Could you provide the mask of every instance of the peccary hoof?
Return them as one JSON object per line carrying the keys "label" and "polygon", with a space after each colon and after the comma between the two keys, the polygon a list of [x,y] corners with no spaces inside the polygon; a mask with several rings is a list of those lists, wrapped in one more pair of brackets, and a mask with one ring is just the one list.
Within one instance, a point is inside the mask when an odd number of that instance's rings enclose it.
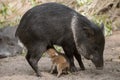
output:
{"label": "peccary hoof", "polygon": [[96,67],[97,70],[103,70],[103,67]]}
{"label": "peccary hoof", "polygon": [[71,72],[77,72],[78,71],[76,67],[74,66],[73,65],[70,69]]}

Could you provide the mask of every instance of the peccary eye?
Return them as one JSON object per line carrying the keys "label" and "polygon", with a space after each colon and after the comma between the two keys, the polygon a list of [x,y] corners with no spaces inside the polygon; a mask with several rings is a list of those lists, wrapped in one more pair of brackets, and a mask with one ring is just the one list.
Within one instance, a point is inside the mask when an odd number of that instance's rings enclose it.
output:
{"label": "peccary eye", "polygon": [[8,42],[8,45],[13,46],[14,46],[14,43]]}
{"label": "peccary eye", "polygon": [[97,49],[98,51],[98,47],[94,47],[95,52]]}
{"label": "peccary eye", "polygon": [[0,43],[3,43],[4,40],[1,38],[0,39]]}
{"label": "peccary eye", "polygon": [[95,47],[94,50],[97,50],[97,47]]}
{"label": "peccary eye", "polygon": [[2,38],[0,38],[0,43],[2,40]]}

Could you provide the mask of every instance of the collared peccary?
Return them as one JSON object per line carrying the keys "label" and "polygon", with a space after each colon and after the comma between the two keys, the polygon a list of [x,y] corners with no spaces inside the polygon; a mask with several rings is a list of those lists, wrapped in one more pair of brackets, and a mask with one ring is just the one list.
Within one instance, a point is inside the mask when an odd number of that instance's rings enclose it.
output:
{"label": "collared peccary", "polygon": [[0,30],[0,58],[4,58],[10,56],[14,56],[18,54],[22,53],[22,49],[24,49],[18,44],[18,40],[19,39],[15,38],[15,32],[17,28],[18,27],[8,27],[10,26],[2,28]]}
{"label": "collared peccary", "polygon": [[97,25],[90,21],[85,17],[78,13],[72,9],[66,6],[56,3],[46,3],[35,7],[34,7],[26,12],[22,18],[20,22],[19,26],[16,32],[16,36],[18,36],[21,41],[26,47],[28,51],[26,57],[26,58],[28,62],[34,70],[36,72],[37,76],[40,76],[40,73],[38,71],[38,65],[37,67],[38,62],[42,55],[47,49],[52,48],[53,48],[53,45],[58,45],[62,46],[62,47],[65,52],[65,54],[68,58],[70,62],[70,67],[71,71],[75,71],[76,69],[74,63],[73,55],[76,58],[82,70],[86,69],[85,68],[81,59],[81,54],[86,58],[91,60],[95,65],[99,69],[103,67],[103,54],[105,41],[102,29],[103,29],[103,25],[102,27],[98,27]]}

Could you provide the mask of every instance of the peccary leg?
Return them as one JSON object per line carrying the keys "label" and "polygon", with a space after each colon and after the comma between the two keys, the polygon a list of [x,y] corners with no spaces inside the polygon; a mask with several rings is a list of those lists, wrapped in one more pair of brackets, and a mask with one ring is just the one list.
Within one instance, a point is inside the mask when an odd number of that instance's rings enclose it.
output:
{"label": "peccary leg", "polygon": [[46,47],[43,45],[39,45],[41,46],[33,47],[31,48],[33,49],[28,49],[28,54],[27,52],[26,58],[28,62],[31,66],[35,72],[37,76],[41,76],[38,69],[38,62],[41,57],[44,51],[45,52],[46,51]]}
{"label": "peccary leg", "polygon": [[57,65],[57,70],[58,72],[57,77],[61,77],[60,76],[62,73],[62,67],[59,65]]}
{"label": "peccary leg", "polygon": [[55,62],[54,64],[52,64],[50,73],[53,74],[54,70],[56,66]]}
{"label": "peccary leg", "polygon": [[72,49],[71,49],[68,47],[63,47],[63,48],[68,59],[70,64],[70,71],[73,72],[77,71],[77,67],[76,69],[74,62],[73,53]]}
{"label": "peccary leg", "polygon": [[75,50],[74,55],[78,62],[80,67],[81,67],[81,70],[85,70],[85,68],[81,58],[81,55],[76,51]]}

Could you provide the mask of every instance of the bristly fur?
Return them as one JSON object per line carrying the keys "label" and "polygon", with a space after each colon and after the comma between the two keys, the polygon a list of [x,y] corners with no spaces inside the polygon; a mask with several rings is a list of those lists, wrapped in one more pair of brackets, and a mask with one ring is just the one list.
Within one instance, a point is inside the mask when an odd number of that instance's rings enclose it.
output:
{"label": "bristly fur", "polygon": [[49,73],[53,73],[53,72],[56,66],[57,68],[57,73],[58,71],[57,77],[61,77],[60,76],[63,72],[64,71],[66,70],[66,74],[68,71],[69,67],[69,63],[65,57],[65,55],[64,57],[62,53],[61,56],[59,52],[59,55],[55,49],[48,49],[47,52],[49,55],[51,59],[52,63],[51,72]]}

